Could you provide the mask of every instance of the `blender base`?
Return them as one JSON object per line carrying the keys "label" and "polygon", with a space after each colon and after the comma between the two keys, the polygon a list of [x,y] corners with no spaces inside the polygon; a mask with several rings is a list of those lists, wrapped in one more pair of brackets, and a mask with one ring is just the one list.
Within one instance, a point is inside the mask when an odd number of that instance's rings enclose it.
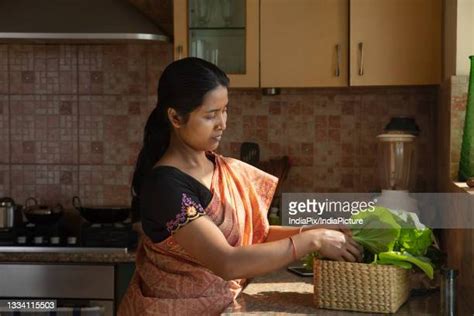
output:
{"label": "blender base", "polygon": [[378,206],[385,207],[392,210],[400,210],[409,212],[413,212],[419,214],[417,201],[409,196],[409,192],[406,190],[382,190],[381,195],[376,197],[377,202],[375,204]]}

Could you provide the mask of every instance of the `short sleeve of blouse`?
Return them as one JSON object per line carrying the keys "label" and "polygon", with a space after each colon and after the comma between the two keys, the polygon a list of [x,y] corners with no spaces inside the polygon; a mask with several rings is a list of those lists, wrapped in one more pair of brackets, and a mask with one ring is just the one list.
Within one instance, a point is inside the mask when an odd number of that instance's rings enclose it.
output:
{"label": "short sleeve of blouse", "polygon": [[140,202],[140,209],[142,216],[142,226],[145,233],[153,242],[160,242],[178,230],[194,220],[206,214],[204,208],[209,204],[211,197],[211,192],[203,185],[199,181],[175,168],[162,166],[155,169],[146,177],[142,187]]}

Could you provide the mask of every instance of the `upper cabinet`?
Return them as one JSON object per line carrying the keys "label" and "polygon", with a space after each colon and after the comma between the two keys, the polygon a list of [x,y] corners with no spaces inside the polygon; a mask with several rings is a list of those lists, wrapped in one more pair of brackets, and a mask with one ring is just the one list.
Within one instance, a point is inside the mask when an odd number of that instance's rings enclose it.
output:
{"label": "upper cabinet", "polygon": [[377,85],[410,85],[439,84],[441,80],[441,67],[442,7],[441,0],[350,0],[350,85],[356,86]]}
{"label": "upper cabinet", "polygon": [[348,80],[348,7],[347,0],[261,0],[261,87],[306,87],[329,86],[347,86]]}
{"label": "upper cabinet", "polygon": [[259,0],[174,0],[174,52],[175,60],[189,56],[203,58],[217,65],[229,75],[231,82],[231,87],[259,87]]}
{"label": "upper cabinet", "polygon": [[175,60],[187,56],[197,56],[213,62],[229,74],[232,87],[320,87],[390,85],[416,85],[439,84],[441,80],[441,68],[442,0],[174,0]]}

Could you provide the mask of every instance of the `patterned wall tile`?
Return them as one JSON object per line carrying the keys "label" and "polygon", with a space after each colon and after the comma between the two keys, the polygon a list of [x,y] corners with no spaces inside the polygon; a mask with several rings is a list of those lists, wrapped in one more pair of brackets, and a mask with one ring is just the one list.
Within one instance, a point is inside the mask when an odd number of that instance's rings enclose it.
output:
{"label": "patterned wall tile", "polygon": [[173,59],[173,45],[168,43],[156,43],[158,44],[147,45],[146,49],[147,71],[146,69],[147,77],[147,95],[157,95],[157,90],[159,79],[162,73],[165,68]]}
{"label": "patterned wall tile", "polygon": [[72,208],[71,200],[73,196],[78,194],[78,166],[69,165],[23,165],[11,165],[11,190],[13,198],[22,204],[29,197],[36,197],[40,203],[46,203],[50,204],[59,202],[66,208]]}
{"label": "patterned wall tile", "polygon": [[281,115],[269,115],[268,122],[268,139],[269,143],[278,143],[283,145],[288,143],[288,134],[287,132],[288,124],[285,116]]}
{"label": "patterned wall tile", "polygon": [[0,197],[11,196],[10,183],[10,166],[8,165],[0,165]]}
{"label": "patterned wall tile", "polygon": [[318,95],[316,90],[314,96],[308,96],[309,102],[313,103],[315,107],[314,112],[315,115],[325,115],[330,116],[328,115],[336,116],[341,114],[341,102],[338,102],[338,96],[334,94],[336,92]]}
{"label": "patterned wall tile", "polygon": [[339,168],[338,171],[340,174],[340,186],[339,188],[340,192],[360,192],[361,183],[359,182],[361,181],[360,176],[360,168],[354,167],[342,167],[344,168]]}
{"label": "patterned wall tile", "polygon": [[[159,76],[172,59],[172,45],[159,43],[149,45],[135,44],[95,45],[8,45],[8,54],[0,45],[0,69],[8,69],[7,87],[10,86],[10,107],[0,107],[0,116],[11,116],[11,155],[16,163],[15,176],[22,178],[15,192],[23,190],[29,194],[44,191],[35,180],[49,178],[36,169],[54,166],[36,166],[27,164],[52,164],[56,167],[67,167],[80,163],[80,175],[77,179],[86,203],[105,204],[124,204],[129,202],[129,182],[137,154],[141,146],[145,121],[156,104],[156,92]],[[307,192],[372,191],[377,189],[378,180],[375,176],[377,162],[376,139],[392,116],[414,116],[422,131],[419,138],[418,188],[429,189],[430,180],[434,174],[432,158],[435,130],[433,119],[437,96],[435,87],[363,87],[330,89],[283,89],[281,94],[276,96],[262,96],[260,89],[235,89],[229,91],[229,116],[224,137],[217,151],[239,159],[241,143],[245,141],[257,142],[260,146],[262,160],[289,155],[293,163],[288,179],[282,188],[290,192]],[[454,119],[460,127],[463,119],[462,87],[452,87],[462,92],[452,94],[460,98],[455,104]],[[16,94],[55,94],[51,96],[20,96]],[[67,93],[82,94],[77,101],[74,96],[58,96]],[[460,147],[460,140],[452,138],[452,142]],[[0,124],[8,124],[8,119],[0,119]],[[3,88],[0,70],[0,96]],[[57,186],[52,184],[52,192],[58,192]],[[72,197],[67,193],[67,202]]]}
{"label": "patterned wall tile", "polygon": [[378,174],[377,167],[378,166],[374,165],[370,167],[361,167],[360,170],[360,183],[359,192],[379,192],[380,190],[379,178]]}
{"label": "patterned wall tile", "polygon": [[[343,97],[335,100],[341,104],[341,116],[334,115],[329,117],[329,132],[328,130],[329,141],[339,143],[341,155],[338,166],[344,168],[353,168],[359,166],[356,150],[360,147],[360,139],[361,125],[360,121],[361,113],[361,96],[356,94],[349,94]],[[331,132],[335,133],[335,139],[331,141]],[[350,182],[346,178],[342,177],[346,182],[344,183],[354,183],[354,181]],[[357,169],[348,169],[352,171]],[[358,177],[355,175],[354,179]]]}
{"label": "patterned wall tile", "polygon": [[143,131],[149,112],[146,97],[136,96],[79,96],[79,111],[80,115],[79,124],[79,155],[81,164],[134,164],[143,138]]}
{"label": "patterned wall tile", "polygon": [[450,177],[453,181],[458,179],[458,174],[461,149],[465,118],[466,106],[467,102],[468,82],[469,76],[455,76],[451,78],[451,97],[450,104],[451,120],[450,124],[451,126],[450,133],[451,131],[450,140]]}
{"label": "patterned wall tile", "polygon": [[[368,88],[348,91],[343,89],[285,89],[281,95],[269,97],[262,96],[261,100],[251,92],[235,90],[230,92],[230,109],[226,133],[232,136],[223,139],[221,146],[222,151],[237,157],[241,141],[256,141],[260,146],[262,159],[288,154],[293,162],[293,168],[290,174],[299,168],[311,166],[321,173],[323,181],[313,180],[313,187],[322,190],[336,191],[340,190],[355,191],[359,189],[376,190],[378,181],[373,176],[377,162],[377,147],[376,136],[381,133],[391,116],[414,116],[423,132],[419,138],[419,157],[430,157],[434,146],[433,137],[433,109],[436,102],[436,88],[399,88],[393,87],[384,89]],[[426,185],[434,175],[427,162],[419,161],[417,190],[430,189]],[[257,121],[260,113],[268,115],[266,120],[259,119],[262,126],[268,125],[267,140],[258,137],[256,131],[259,125]],[[301,188],[296,177],[291,177],[288,186]],[[303,145],[311,154],[306,154],[301,150]]]}
{"label": "patterned wall tile", "polygon": [[359,135],[360,141],[360,146],[356,150],[356,157],[358,165],[363,168],[366,167],[371,167],[376,164],[377,150],[377,141],[376,136],[382,133],[383,129],[387,122],[380,119],[384,114],[384,107],[380,103],[381,101],[377,94],[372,93],[361,96],[360,117],[359,121],[360,125],[360,131]]}
{"label": "patterned wall tile", "polygon": [[[318,166],[313,168],[312,176],[313,176],[313,192],[337,192],[340,187],[340,175],[337,168],[333,167],[322,167]],[[312,192],[308,190],[307,192]]]}
{"label": "patterned wall tile", "polygon": [[147,120],[152,111],[156,108],[157,104],[157,96],[147,96],[146,99],[146,104],[145,108],[142,112],[141,115],[143,115],[145,121]]}
{"label": "patterned wall tile", "polygon": [[79,170],[80,197],[84,204],[97,205],[129,205],[131,201],[130,190],[130,186],[134,168],[131,166],[123,166],[117,165],[113,166],[97,165],[80,165]]}
{"label": "patterned wall tile", "polygon": [[11,120],[11,152],[12,162],[19,163],[26,163],[73,164],[78,162],[77,159],[77,100],[76,96],[60,95],[53,95],[49,96],[45,95],[12,95],[10,98]]}
{"label": "patterned wall tile", "polygon": [[260,90],[249,90],[244,89],[240,90],[229,90],[229,108],[236,107],[240,109],[240,115],[269,115],[269,108],[264,104],[268,104],[264,100],[269,97],[262,96]]}
{"label": "patterned wall tile", "polygon": [[287,135],[288,144],[296,142],[314,142],[315,136],[313,116],[303,114],[301,100],[293,100],[296,98],[292,98],[287,101],[289,106],[285,106],[282,111],[282,116],[284,117],[286,130],[284,131]]}
{"label": "patterned wall tile", "polygon": [[77,92],[77,57],[76,46],[70,45],[10,45],[9,56],[9,68],[10,94],[71,94]]}
{"label": "patterned wall tile", "polygon": [[9,111],[9,107],[8,96],[4,95],[0,95],[0,163],[10,163],[10,151],[9,146],[10,138]]}
{"label": "patterned wall tile", "polygon": [[300,166],[294,166],[290,171],[286,180],[282,187],[282,192],[311,192],[314,184],[315,179],[314,174],[314,170],[312,167]]}
{"label": "patterned wall tile", "polygon": [[314,161],[313,165],[318,167],[323,166],[329,168],[335,168],[340,165],[340,161],[342,154],[341,155],[342,149],[340,144],[332,142],[325,143],[315,143],[315,154],[313,157]]}
{"label": "patterned wall tile", "polygon": [[132,44],[123,44],[121,45],[89,45],[79,46],[78,51],[79,94],[115,94],[146,95],[146,51],[144,45]]}
{"label": "patterned wall tile", "polygon": [[6,45],[0,45],[0,94],[8,94],[8,88],[9,84],[8,77],[8,46]]}

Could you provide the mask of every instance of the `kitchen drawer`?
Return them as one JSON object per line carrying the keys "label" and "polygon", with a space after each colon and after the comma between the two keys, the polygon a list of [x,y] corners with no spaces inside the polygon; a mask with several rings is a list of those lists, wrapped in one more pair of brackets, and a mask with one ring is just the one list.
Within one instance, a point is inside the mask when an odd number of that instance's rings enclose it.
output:
{"label": "kitchen drawer", "polygon": [[0,297],[29,298],[47,298],[104,299],[114,300],[114,267],[111,265],[72,265],[50,264],[0,264],[0,278],[1,282],[0,291]]}

